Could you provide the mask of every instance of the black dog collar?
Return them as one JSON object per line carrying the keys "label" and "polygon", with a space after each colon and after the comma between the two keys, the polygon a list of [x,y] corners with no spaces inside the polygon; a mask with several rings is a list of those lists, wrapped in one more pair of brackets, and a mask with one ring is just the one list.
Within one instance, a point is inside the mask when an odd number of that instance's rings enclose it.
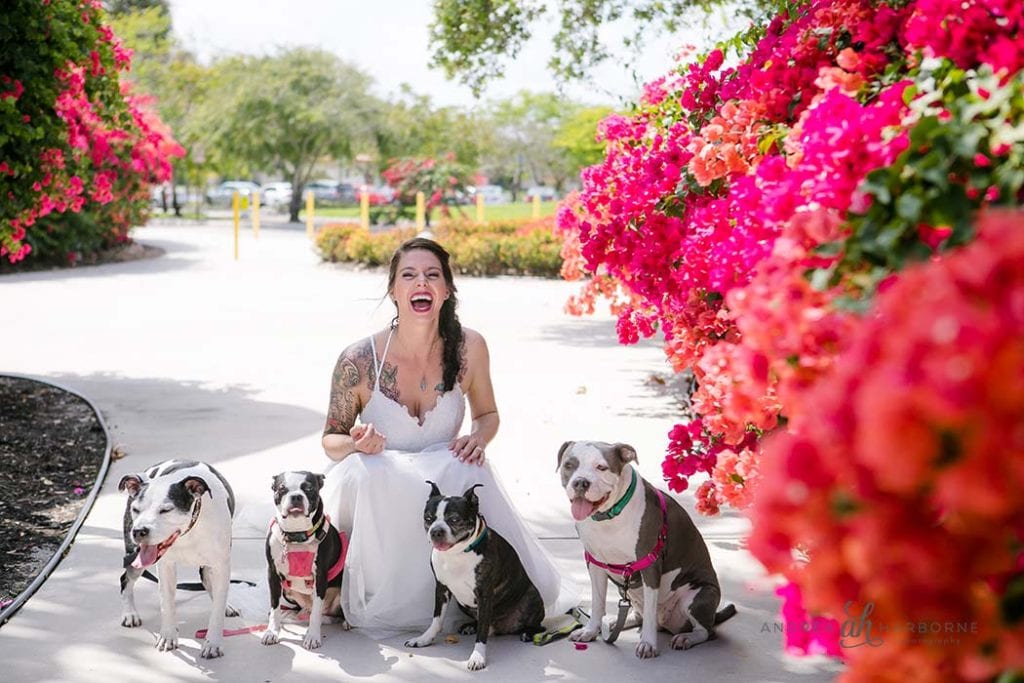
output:
{"label": "black dog collar", "polygon": [[314,514],[312,526],[308,529],[301,531],[285,531],[283,528],[279,530],[287,543],[305,543],[315,536],[318,541],[322,541],[326,535],[326,531],[323,527],[325,518],[322,510],[322,506],[318,506]]}

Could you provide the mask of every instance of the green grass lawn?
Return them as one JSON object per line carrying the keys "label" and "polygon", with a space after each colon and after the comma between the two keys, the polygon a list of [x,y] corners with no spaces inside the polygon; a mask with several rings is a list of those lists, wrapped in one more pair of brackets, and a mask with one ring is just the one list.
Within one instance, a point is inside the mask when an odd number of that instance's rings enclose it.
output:
{"label": "green grass lawn", "polygon": [[[523,202],[505,204],[489,205],[485,206],[484,220],[500,220],[530,218],[532,214],[532,204]],[[359,207],[317,207],[314,215],[328,217],[358,220],[360,215]],[[458,216],[460,211],[469,220],[475,219],[476,209],[473,205],[453,207],[453,215]],[[555,214],[558,202],[542,202],[540,208],[540,216],[549,216]],[[431,223],[436,222],[442,218],[441,211],[435,207],[431,214]]]}

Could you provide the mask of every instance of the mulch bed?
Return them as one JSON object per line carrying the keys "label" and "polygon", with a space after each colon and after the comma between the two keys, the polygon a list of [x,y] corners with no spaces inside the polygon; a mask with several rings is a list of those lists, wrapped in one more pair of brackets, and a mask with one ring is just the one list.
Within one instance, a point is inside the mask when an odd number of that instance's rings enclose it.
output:
{"label": "mulch bed", "polygon": [[81,510],[100,470],[106,447],[106,437],[99,421],[90,406],[78,396],[44,383],[18,378],[0,376],[0,608],[4,607],[31,583],[55,553]]}
{"label": "mulch bed", "polygon": [[166,251],[162,248],[144,244],[134,241],[130,241],[124,244],[115,246],[97,253],[88,255],[72,264],[34,260],[29,257],[13,265],[5,258],[0,258],[0,275],[40,271],[61,270],[72,267],[76,268],[86,266],[126,262],[162,256]]}

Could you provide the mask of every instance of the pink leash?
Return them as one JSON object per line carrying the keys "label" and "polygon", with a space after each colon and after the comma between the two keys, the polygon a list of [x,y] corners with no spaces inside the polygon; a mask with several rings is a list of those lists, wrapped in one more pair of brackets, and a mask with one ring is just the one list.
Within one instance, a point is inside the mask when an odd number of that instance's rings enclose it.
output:
{"label": "pink leash", "polygon": [[[227,637],[232,636],[250,633],[256,633],[266,630],[268,624],[261,624],[235,629],[227,629],[223,630],[223,636]],[[195,636],[196,639],[203,639],[207,636],[208,630],[206,629],[201,629],[196,631]]]}

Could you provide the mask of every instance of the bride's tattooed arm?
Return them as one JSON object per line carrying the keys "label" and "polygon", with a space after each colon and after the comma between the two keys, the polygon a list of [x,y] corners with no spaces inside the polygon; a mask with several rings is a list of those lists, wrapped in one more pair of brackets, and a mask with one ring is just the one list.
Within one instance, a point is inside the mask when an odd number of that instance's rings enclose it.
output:
{"label": "bride's tattooed arm", "polygon": [[348,435],[363,406],[359,391],[361,384],[371,389],[375,378],[375,372],[371,347],[367,339],[346,348],[339,357],[333,373],[328,411],[324,434],[343,434]]}

